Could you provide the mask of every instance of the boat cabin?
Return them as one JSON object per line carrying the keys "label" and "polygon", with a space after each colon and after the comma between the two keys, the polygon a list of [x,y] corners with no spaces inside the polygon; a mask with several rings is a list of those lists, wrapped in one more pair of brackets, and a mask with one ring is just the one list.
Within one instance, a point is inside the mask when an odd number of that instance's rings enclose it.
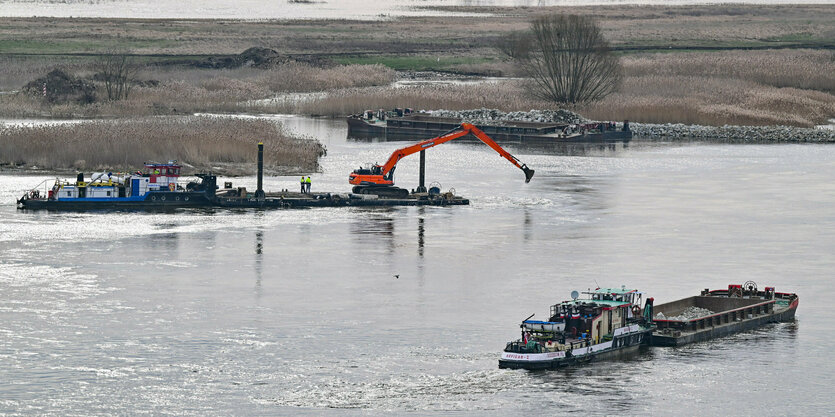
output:
{"label": "boat cabin", "polygon": [[72,182],[56,180],[55,184],[48,193],[48,200],[60,200],[84,198],[90,198],[105,199],[131,197],[141,197],[152,191],[182,191],[182,187],[178,188],[177,183],[182,167],[173,160],[166,163],[145,163],[146,172],[139,171],[133,174],[101,173],[92,173],[88,182],[82,172],[77,175],[76,181]]}
{"label": "boat cabin", "polygon": [[179,165],[174,161],[170,161],[167,163],[145,163],[146,172],[145,176],[149,177],[149,188],[152,190],[158,190],[162,188],[170,188],[171,183],[175,185],[180,175],[181,165]]}
{"label": "boat cabin", "polygon": [[599,288],[592,291],[584,292],[585,297],[552,305],[548,322],[543,322],[527,320],[522,323],[524,345],[531,341],[535,341],[539,349],[545,352],[552,351],[569,350],[582,346],[588,346],[609,341],[623,333],[628,326],[641,320],[641,294],[636,290],[623,288]]}

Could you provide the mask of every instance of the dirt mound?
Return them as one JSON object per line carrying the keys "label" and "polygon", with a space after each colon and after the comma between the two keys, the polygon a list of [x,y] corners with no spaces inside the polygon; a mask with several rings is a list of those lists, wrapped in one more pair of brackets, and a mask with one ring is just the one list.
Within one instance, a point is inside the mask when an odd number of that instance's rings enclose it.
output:
{"label": "dirt mound", "polygon": [[196,63],[195,66],[203,68],[222,69],[240,68],[246,66],[260,68],[265,68],[283,60],[282,56],[276,51],[268,48],[252,47],[236,55],[221,55],[210,57]]}
{"label": "dirt mound", "polygon": [[96,101],[95,90],[94,85],[82,79],[74,77],[62,70],[57,69],[50,72],[45,76],[32,81],[26,84],[22,90],[28,94],[35,96],[44,97],[44,90],[46,99],[49,103],[58,104],[72,102],[83,104],[89,104]]}
{"label": "dirt mound", "polygon": [[300,55],[296,56],[288,55],[282,55],[273,49],[258,47],[252,47],[236,55],[218,55],[210,57],[189,64],[198,68],[221,69],[231,69],[243,67],[251,67],[265,69],[284,63],[299,62],[318,67],[328,67],[333,65],[331,61],[325,58],[309,55]]}

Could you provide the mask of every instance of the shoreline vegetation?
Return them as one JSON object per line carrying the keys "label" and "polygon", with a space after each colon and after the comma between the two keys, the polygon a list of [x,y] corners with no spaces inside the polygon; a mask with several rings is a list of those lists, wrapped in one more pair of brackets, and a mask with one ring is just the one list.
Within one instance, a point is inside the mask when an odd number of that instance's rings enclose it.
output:
{"label": "shoreline vegetation", "polygon": [[164,162],[177,159],[183,166],[185,175],[208,171],[226,175],[250,175],[255,173],[257,153],[255,144],[260,141],[265,144],[265,171],[277,175],[309,173],[318,170],[318,158],[326,153],[324,146],[311,138],[292,136],[279,124],[267,120],[227,117],[197,116],[168,116],[163,117],[84,121],[75,123],[22,126],[8,126],[0,129],[0,168],[14,170],[20,167],[34,167],[51,172],[86,171],[112,171],[131,172],[142,168],[144,163],[149,161]]}
{"label": "shoreline vegetation", "polygon": [[[278,158],[278,171],[314,170],[323,146],[309,138],[295,138],[281,128],[225,118],[223,122],[236,125],[236,134],[192,114],[197,113],[284,113],[340,117],[370,109],[402,107],[455,110],[493,108],[503,111],[556,110],[558,105],[530,98],[519,68],[497,47],[503,37],[526,26],[537,15],[554,12],[594,16],[624,66],[624,79],[618,91],[600,101],[568,108],[592,120],[631,120],[638,134],[663,138],[696,137],[732,141],[832,141],[830,132],[811,128],[835,118],[835,9],[825,5],[763,5],[727,4],[675,6],[630,5],[575,7],[466,7],[471,16],[404,17],[374,21],[325,20],[273,21],[169,19],[0,18],[0,118],[94,118],[88,134],[80,127],[11,128],[0,131],[3,163],[70,169],[82,161],[84,169],[112,164],[121,167],[143,162],[124,159],[138,150],[125,142],[131,137],[139,143],[150,133],[155,147],[176,155],[147,155],[140,158],[176,158],[200,168],[252,161],[248,147],[237,153],[244,138],[254,141],[266,137],[296,149]],[[105,91],[101,65],[118,50],[132,67],[127,97],[114,101]],[[89,152],[108,150],[107,132],[119,132],[109,159],[96,160],[60,147],[57,137],[87,138]],[[418,72],[455,77],[496,76],[481,83],[403,85],[396,82]],[[185,143],[198,148],[191,155],[180,147]],[[165,138],[183,138],[183,144],[167,144]],[[730,137],[740,132],[750,132],[749,138]],[[44,142],[41,150],[26,141]],[[433,7],[437,10],[463,11],[457,8]],[[55,161],[48,162],[49,152],[56,152]],[[184,125],[200,134],[183,132]]]}

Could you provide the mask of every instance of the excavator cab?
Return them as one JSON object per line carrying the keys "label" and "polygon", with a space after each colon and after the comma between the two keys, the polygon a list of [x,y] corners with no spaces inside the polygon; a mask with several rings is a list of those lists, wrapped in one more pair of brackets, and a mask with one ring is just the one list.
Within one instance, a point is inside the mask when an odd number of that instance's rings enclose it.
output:
{"label": "excavator cab", "polygon": [[383,167],[377,164],[376,164],[365,167],[360,167],[352,172],[349,176],[349,183],[354,185],[363,186],[392,186],[394,183],[393,179],[394,167],[389,172],[384,174]]}

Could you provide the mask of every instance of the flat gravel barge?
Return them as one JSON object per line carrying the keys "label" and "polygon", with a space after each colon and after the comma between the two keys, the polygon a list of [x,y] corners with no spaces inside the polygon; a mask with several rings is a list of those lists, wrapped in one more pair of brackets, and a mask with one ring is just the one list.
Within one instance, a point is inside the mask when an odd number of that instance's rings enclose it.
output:
{"label": "flat gravel barge", "polygon": [[699,296],[694,296],[656,306],[653,321],[657,327],[652,336],[651,344],[657,346],[678,346],[707,340],[761,327],[769,323],[790,321],[794,319],[799,300],[797,294],[775,292],[774,287],[766,287],[764,291],[758,291],[754,282],[750,281],[742,285],[729,285],[728,290],[703,290]]}
{"label": "flat gravel barge", "polygon": [[422,193],[410,194],[406,197],[398,198],[379,197],[375,195],[357,194],[349,193],[345,194],[335,193],[313,193],[307,194],[291,192],[270,193],[261,198],[251,195],[231,195],[220,193],[215,197],[213,205],[218,207],[241,208],[294,208],[317,207],[375,207],[398,206],[436,206],[469,205],[468,199],[448,193],[436,194]]}

